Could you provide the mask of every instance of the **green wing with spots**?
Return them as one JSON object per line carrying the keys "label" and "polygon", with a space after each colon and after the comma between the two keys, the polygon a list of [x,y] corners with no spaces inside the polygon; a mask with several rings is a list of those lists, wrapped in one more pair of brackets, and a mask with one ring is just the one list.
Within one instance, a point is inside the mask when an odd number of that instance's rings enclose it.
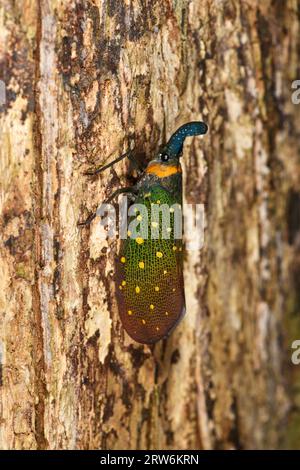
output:
{"label": "green wing with spots", "polygon": [[[138,211],[129,218],[128,226],[129,230],[127,239],[122,241],[119,255],[116,264],[117,297],[121,320],[127,332],[132,338],[141,343],[153,343],[168,335],[183,315],[185,307],[183,284],[182,259],[182,239],[177,237],[177,228],[181,232],[176,221],[180,224],[182,220],[181,212],[177,212],[178,202],[174,196],[159,184],[141,191],[135,203],[144,205],[143,211]],[[141,233],[135,233],[129,229],[132,223],[142,230]],[[156,238],[152,238],[153,234]]]}

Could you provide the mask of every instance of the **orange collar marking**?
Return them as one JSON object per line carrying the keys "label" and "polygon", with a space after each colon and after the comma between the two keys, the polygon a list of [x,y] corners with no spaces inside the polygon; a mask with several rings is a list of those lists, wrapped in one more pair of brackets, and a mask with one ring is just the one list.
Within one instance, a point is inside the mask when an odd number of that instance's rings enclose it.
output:
{"label": "orange collar marking", "polygon": [[148,167],[146,169],[146,173],[149,174],[153,174],[158,177],[160,178],[164,178],[172,175],[178,173],[182,173],[182,170],[180,165],[165,165],[157,163],[150,163]]}

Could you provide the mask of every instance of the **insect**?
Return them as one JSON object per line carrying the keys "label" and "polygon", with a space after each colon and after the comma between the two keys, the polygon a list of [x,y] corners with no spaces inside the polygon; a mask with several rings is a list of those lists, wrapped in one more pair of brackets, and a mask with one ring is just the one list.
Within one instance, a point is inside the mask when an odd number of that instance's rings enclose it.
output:
{"label": "insect", "polygon": [[[183,254],[182,237],[176,235],[177,209],[181,218],[180,210],[182,203],[182,171],[179,159],[182,155],[184,141],[186,137],[205,134],[207,130],[207,124],[195,121],[184,124],[173,134],[167,143],[149,163],[135,186],[128,188],[120,188],[109,197],[106,202],[110,202],[116,195],[127,192],[131,194],[131,199],[134,204],[135,211],[129,216],[127,238],[121,241],[120,249],[116,261],[116,292],[121,322],[127,332],[135,341],[145,344],[154,343],[168,336],[184,315],[185,311],[185,303],[183,279]],[[130,153],[126,153],[107,165],[90,174],[94,174],[104,170],[123,158],[127,157],[131,158]],[[130,229],[132,225],[136,228],[143,226],[144,230],[132,233]],[[92,214],[81,226],[91,222],[96,215]],[[166,211],[164,220],[162,210]]]}

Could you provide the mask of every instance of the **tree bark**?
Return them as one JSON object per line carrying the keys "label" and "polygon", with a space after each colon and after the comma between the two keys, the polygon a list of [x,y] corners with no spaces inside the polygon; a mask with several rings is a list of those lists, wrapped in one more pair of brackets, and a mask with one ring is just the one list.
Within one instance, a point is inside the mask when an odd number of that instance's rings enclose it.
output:
{"label": "tree bark", "polygon": [[[166,449],[298,448],[300,440],[299,373],[290,361],[291,341],[300,338],[299,274],[300,270],[300,224],[299,107],[291,102],[292,81],[300,78],[300,1],[216,0],[121,0],[2,0],[0,7],[0,44],[1,78],[6,86],[6,104],[1,107],[1,213],[0,314],[1,404],[0,445],[1,449]],[[206,220],[204,249],[185,253],[186,317],[168,339],[151,348],[137,344],[126,335],[118,318],[113,277],[117,240],[101,240],[97,222],[82,230],[76,226],[118,187],[132,184],[128,163],[122,162],[98,177],[88,178],[82,173],[92,166],[100,165],[127,150],[133,140],[141,162],[145,162],[180,124],[200,118],[210,125],[207,137],[186,142],[183,160],[185,202],[205,204]]]}

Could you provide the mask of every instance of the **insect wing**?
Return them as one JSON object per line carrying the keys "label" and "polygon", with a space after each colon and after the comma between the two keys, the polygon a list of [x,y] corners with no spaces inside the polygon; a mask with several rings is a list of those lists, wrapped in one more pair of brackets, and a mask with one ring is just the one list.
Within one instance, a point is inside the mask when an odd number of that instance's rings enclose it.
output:
{"label": "insect wing", "polygon": [[[121,242],[120,252],[116,264],[117,297],[121,321],[128,334],[138,342],[148,344],[156,342],[169,334],[182,317],[185,309],[182,263],[182,239],[174,239],[174,210],[171,206],[169,210],[170,221],[166,221],[169,238],[165,238],[166,234],[163,230],[163,220],[161,215],[157,221],[153,220],[153,213],[151,209],[153,204],[172,206],[176,201],[163,187],[157,186],[141,194],[136,201],[137,205],[143,203],[147,209],[148,219],[148,238],[139,236],[129,237]],[[158,224],[158,239],[151,238],[152,229],[157,228],[154,224]],[[138,211],[134,217],[141,217]]]}

